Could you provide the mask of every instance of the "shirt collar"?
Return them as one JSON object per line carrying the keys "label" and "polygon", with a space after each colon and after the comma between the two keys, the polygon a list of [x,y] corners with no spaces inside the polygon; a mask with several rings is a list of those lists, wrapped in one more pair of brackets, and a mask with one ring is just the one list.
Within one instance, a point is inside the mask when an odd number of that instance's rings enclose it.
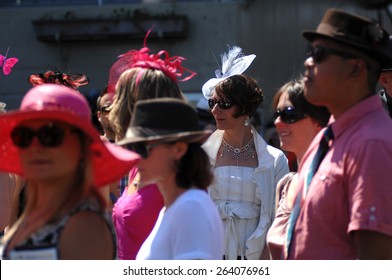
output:
{"label": "shirt collar", "polygon": [[347,128],[353,126],[358,122],[365,118],[370,114],[376,111],[380,110],[384,110],[382,103],[378,94],[375,94],[363,100],[359,103],[352,107],[341,115],[337,120],[332,115],[328,123],[332,126],[332,128],[334,135],[334,139],[338,139],[344,132]]}

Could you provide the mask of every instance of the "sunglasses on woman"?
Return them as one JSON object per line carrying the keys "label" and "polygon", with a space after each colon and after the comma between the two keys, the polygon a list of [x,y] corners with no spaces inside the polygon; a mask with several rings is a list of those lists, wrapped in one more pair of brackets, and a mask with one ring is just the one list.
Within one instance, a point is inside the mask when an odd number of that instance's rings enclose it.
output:
{"label": "sunglasses on woman", "polygon": [[13,144],[19,148],[28,148],[32,144],[34,137],[37,137],[40,143],[43,147],[56,147],[60,146],[63,142],[65,133],[65,129],[58,125],[52,123],[48,123],[48,124],[41,127],[37,130],[33,130],[32,128],[25,126],[18,126],[13,129],[11,133],[11,137]]}
{"label": "sunglasses on woman", "polygon": [[149,155],[152,149],[160,145],[168,144],[172,144],[174,142],[165,142],[151,143],[143,142],[140,142],[136,143],[132,143],[128,144],[125,146],[127,149],[132,151],[138,154],[144,159],[148,158]]}
{"label": "sunglasses on woman", "polygon": [[330,54],[338,56],[345,58],[352,59],[359,58],[349,53],[339,50],[334,49],[323,46],[317,46],[315,47],[311,46],[308,51],[306,55],[308,56],[306,57],[312,57],[313,61],[318,64],[327,59]]}
{"label": "sunglasses on woman", "polygon": [[291,124],[308,117],[308,115],[298,110],[293,107],[290,106],[283,109],[284,110],[277,109],[274,113],[274,117],[275,121],[278,117],[280,117],[282,122],[289,124]]}
{"label": "sunglasses on woman", "polygon": [[104,114],[106,114],[110,112],[111,111],[110,108],[111,105],[106,105],[100,108],[99,109],[100,112]]}
{"label": "sunglasses on woman", "polygon": [[218,100],[213,98],[209,99],[208,100],[208,104],[210,109],[213,109],[217,103],[220,108],[225,110],[231,108],[234,104],[233,100],[232,100],[228,98],[223,98]]}

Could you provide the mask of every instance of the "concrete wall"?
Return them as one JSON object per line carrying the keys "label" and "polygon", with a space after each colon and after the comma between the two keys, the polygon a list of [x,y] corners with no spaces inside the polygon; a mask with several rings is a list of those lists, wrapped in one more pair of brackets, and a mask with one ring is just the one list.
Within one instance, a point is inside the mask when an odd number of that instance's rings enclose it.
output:
{"label": "concrete wall", "polygon": [[123,8],[133,11],[137,9],[147,11],[151,14],[163,14],[174,13],[188,16],[190,23],[189,33],[186,39],[173,41],[161,41],[151,40],[146,43],[154,52],[164,48],[172,55],[179,55],[187,58],[184,66],[198,72],[197,76],[191,80],[180,85],[184,92],[200,92],[203,83],[214,76],[214,72],[218,67],[215,57],[220,62],[220,53],[227,50],[227,44],[241,46],[246,54],[253,53],[258,56],[246,73],[257,78],[266,94],[264,113],[269,117],[272,97],[276,90],[289,79],[303,72],[303,64],[306,47],[306,41],[301,36],[301,30],[315,28],[328,7],[340,8],[376,19],[381,15],[387,30],[392,32],[389,20],[383,12],[378,14],[376,10],[365,10],[353,1],[305,0],[243,0],[245,1],[204,2],[114,5],[110,6],[82,6],[19,8],[0,8],[0,53],[5,54],[7,47],[10,47],[9,57],[17,56],[20,60],[9,77],[0,74],[0,100],[7,102],[7,109],[17,108],[24,93],[32,86],[26,80],[30,74],[43,72],[52,67],[57,67],[64,72],[85,73],[90,79],[90,84],[81,88],[82,93],[101,89],[107,82],[109,68],[118,55],[134,48],[140,49],[143,45],[143,41],[118,41],[59,43],[48,43],[37,41],[31,20],[49,15],[54,18],[60,18],[69,11],[76,17],[109,17],[115,9]]}

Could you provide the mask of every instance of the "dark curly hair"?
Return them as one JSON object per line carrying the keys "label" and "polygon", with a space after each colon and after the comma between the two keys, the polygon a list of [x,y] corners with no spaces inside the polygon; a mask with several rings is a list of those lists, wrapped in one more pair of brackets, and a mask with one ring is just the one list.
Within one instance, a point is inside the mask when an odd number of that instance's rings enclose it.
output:
{"label": "dark curly hair", "polygon": [[264,94],[257,81],[253,78],[245,74],[236,75],[229,77],[221,82],[215,87],[215,91],[219,96],[228,98],[232,100],[237,107],[236,112],[232,115],[236,118],[240,116],[248,114],[251,118],[255,114],[260,104],[261,105],[264,100]]}

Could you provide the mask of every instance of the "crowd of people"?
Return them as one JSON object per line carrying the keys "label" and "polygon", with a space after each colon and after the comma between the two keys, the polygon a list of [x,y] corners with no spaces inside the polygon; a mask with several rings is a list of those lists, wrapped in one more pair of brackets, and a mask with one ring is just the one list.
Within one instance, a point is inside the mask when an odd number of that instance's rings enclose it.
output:
{"label": "crowd of people", "polygon": [[[392,36],[377,23],[364,17],[336,9],[328,9],[316,30],[303,31],[302,35],[310,44],[303,75],[283,84],[273,98],[274,123],[279,143],[275,148],[263,138],[255,118],[265,98],[262,88],[256,79],[244,73],[257,55],[245,55],[240,47],[234,46],[221,54],[221,68],[201,88],[205,100],[195,108],[185,98],[179,85],[197,74],[183,66],[184,57],[170,55],[164,50],[154,53],[145,45],[139,50],[133,49],[120,56],[110,69],[108,83],[99,95],[93,112],[86,98],[77,90],[89,81],[84,74],[65,74],[53,69],[28,78],[33,87],[24,96],[19,109],[6,112],[4,103],[0,103],[0,229],[3,233],[1,248],[1,259],[64,259],[181,260],[338,259],[392,259],[392,190],[387,173],[392,169],[392,121],[389,115],[392,106]],[[101,123],[99,130],[92,122],[92,115]],[[377,84],[383,88],[377,93]]]}

